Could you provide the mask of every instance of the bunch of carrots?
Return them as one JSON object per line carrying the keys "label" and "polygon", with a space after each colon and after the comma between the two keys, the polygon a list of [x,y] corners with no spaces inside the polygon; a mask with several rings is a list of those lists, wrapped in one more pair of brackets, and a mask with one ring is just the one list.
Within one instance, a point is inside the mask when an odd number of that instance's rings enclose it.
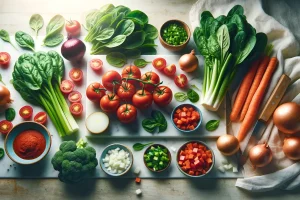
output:
{"label": "bunch of carrots", "polygon": [[274,72],[277,66],[278,60],[276,57],[270,57],[273,47],[272,45],[269,45],[266,50],[264,54],[261,58],[254,62],[249,70],[241,84],[234,103],[230,117],[230,121],[242,121],[242,122],[237,138],[240,142],[244,139],[251,128],[255,123],[260,105],[263,100],[265,94]]}

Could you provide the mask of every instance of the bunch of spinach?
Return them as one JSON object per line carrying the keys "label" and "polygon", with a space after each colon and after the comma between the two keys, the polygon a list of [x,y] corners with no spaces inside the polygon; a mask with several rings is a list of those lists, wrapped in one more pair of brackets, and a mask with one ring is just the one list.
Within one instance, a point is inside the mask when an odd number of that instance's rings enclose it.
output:
{"label": "bunch of spinach", "polygon": [[150,133],[154,133],[154,132],[158,127],[158,132],[164,132],[167,128],[167,122],[164,116],[160,111],[154,110],[151,113],[151,118],[144,119],[142,122],[142,126],[146,131]]}
{"label": "bunch of spinach", "polygon": [[50,21],[47,26],[46,29],[46,36],[43,41],[45,46],[52,47],[59,45],[63,40],[64,38],[61,32],[64,26],[65,22],[65,20],[63,16],[59,15],[55,15]]}
{"label": "bunch of spinach", "polygon": [[246,67],[264,51],[267,43],[267,36],[263,33],[256,33],[256,29],[247,22],[243,7],[239,5],[235,5],[229,12],[227,16],[221,15],[216,18],[208,11],[204,11],[201,15],[200,22],[200,27],[198,27],[194,30],[193,35],[195,43],[201,55],[203,55],[205,59],[204,66],[204,76],[201,100],[202,105],[208,109],[213,111],[217,110],[223,99],[230,85],[236,74],[239,67]]}
{"label": "bunch of spinach", "polygon": [[78,130],[79,128],[69,110],[68,104],[66,103],[65,99],[60,90],[60,85],[65,69],[64,63],[62,58],[56,51],[49,51],[48,53],[44,52],[39,52],[32,54],[24,54],[19,57],[15,64],[13,73],[12,74],[14,87],[20,94],[24,100],[32,104],[42,106],[50,117],[60,136],[70,135]]}
{"label": "bunch of spinach", "polygon": [[[132,11],[127,7],[121,5],[116,7],[111,4],[109,4],[102,7],[98,10],[91,11],[86,17],[86,22],[85,26],[88,31],[85,41],[93,43],[92,44],[91,54],[108,54],[112,52],[114,53],[114,59],[118,55],[118,60],[127,61],[124,57],[129,58],[138,58],[142,54],[156,55],[156,51],[155,47],[158,46],[153,42],[158,36],[158,31],[154,26],[148,23],[148,16],[141,11],[137,10]],[[107,60],[112,66],[120,67],[122,62],[109,62],[112,60],[108,59]]]}

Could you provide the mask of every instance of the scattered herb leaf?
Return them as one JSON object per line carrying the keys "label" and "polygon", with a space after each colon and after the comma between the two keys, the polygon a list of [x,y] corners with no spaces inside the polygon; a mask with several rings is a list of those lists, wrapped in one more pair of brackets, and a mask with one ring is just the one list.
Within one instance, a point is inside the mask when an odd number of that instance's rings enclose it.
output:
{"label": "scattered herb leaf", "polygon": [[44,43],[45,46],[50,47],[54,47],[58,45],[64,40],[64,36],[63,35],[59,33],[60,34],[56,34],[52,36],[45,38]]}
{"label": "scattered herb leaf", "polygon": [[2,148],[0,148],[0,158],[1,160],[4,156],[4,149]]}
{"label": "scattered herb leaf", "polygon": [[37,38],[38,35],[38,31],[43,27],[44,23],[44,21],[41,15],[39,14],[35,14],[31,16],[29,23],[30,27],[35,31],[36,35]]}
{"label": "scattered herb leaf", "polygon": [[142,125],[145,130],[150,133],[153,133],[156,129],[158,126],[158,132],[164,132],[167,128],[167,122],[164,116],[160,111],[154,110],[151,113],[151,118],[144,119],[142,122]]}
{"label": "scattered herb leaf", "polygon": [[123,67],[127,62],[127,59],[125,55],[121,53],[117,52],[113,52],[109,53],[106,57],[107,62],[111,65],[119,68]]}
{"label": "scattered herb leaf", "polygon": [[13,121],[15,117],[16,113],[14,109],[13,108],[9,108],[5,110],[5,116],[6,120],[11,121]]}
{"label": "scattered herb leaf", "polygon": [[6,85],[3,81],[2,75],[0,73],[0,82],[4,85]]}
{"label": "scattered herb leaf", "polygon": [[136,151],[140,151],[145,147],[150,145],[154,143],[152,142],[144,144],[140,143],[136,143],[133,145],[133,149]]}
{"label": "scattered herb leaf", "polygon": [[134,65],[140,68],[142,68],[146,66],[147,64],[152,63],[143,59],[137,59],[135,60],[134,61]]}
{"label": "scattered herb leaf", "polygon": [[34,41],[32,37],[28,34],[22,31],[17,31],[15,35],[15,39],[17,43],[20,47],[29,49],[33,51],[35,51],[34,48],[35,44],[34,46]]}
{"label": "scattered herb leaf", "polygon": [[0,38],[4,41],[9,43],[17,50],[16,48],[12,43],[10,39],[9,34],[6,30],[2,29],[1,31],[0,29]]}
{"label": "scattered herb leaf", "polygon": [[187,97],[186,93],[182,92],[178,92],[174,94],[175,99],[180,102],[182,102],[188,99],[188,95]]}
{"label": "scattered herb leaf", "polygon": [[193,89],[189,89],[187,93],[188,99],[193,103],[194,103],[198,102],[200,97],[199,96]]}
{"label": "scattered herb leaf", "polygon": [[211,120],[207,122],[206,126],[206,130],[211,131],[212,131],[216,130],[219,126],[220,120]]}
{"label": "scattered herb leaf", "polygon": [[193,87],[193,88],[198,90],[199,91],[201,90],[194,84],[190,86]]}

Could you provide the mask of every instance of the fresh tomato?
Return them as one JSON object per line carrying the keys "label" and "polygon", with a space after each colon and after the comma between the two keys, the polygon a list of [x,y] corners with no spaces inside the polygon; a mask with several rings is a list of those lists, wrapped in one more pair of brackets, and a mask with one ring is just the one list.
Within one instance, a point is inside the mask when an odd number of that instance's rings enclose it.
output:
{"label": "fresh tomato", "polygon": [[68,100],[72,103],[80,102],[82,98],[82,97],[81,93],[77,91],[75,91],[71,92],[68,96]]}
{"label": "fresh tomato", "polygon": [[81,31],[81,27],[80,23],[76,20],[70,20],[69,22],[68,20],[65,26],[66,32],[67,30],[68,35],[73,36],[77,36],[79,35]]}
{"label": "fresh tomato", "polygon": [[164,68],[164,70],[163,70],[166,75],[169,76],[173,76],[176,72],[176,68],[175,64],[171,64],[173,65],[170,65]]}
{"label": "fresh tomato", "polygon": [[73,81],[72,83],[70,80],[63,80],[60,86],[60,89],[62,93],[67,94],[71,93],[73,91],[74,87]]}
{"label": "fresh tomato", "polygon": [[34,118],[34,121],[41,124],[45,125],[47,121],[47,114],[44,112],[40,112],[36,114]]}
{"label": "fresh tomato", "polygon": [[70,77],[72,81],[77,82],[78,82],[82,81],[83,77],[83,73],[81,69],[76,68],[72,68],[74,69],[71,69],[69,73],[69,77]]}
{"label": "fresh tomato", "polygon": [[5,66],[9,64],[11,57],[9,53],[5,52],[0,52],[0,65],[4,65]]}
{"label": "fresh tomato", "polygon": [[102,97],[106,94],[106,90],[100,83],[94,82],[95,83],[91,83],[87,88],[86,91],[86,95],[88,99],[95,102],[99,102]]}
{"label": "fresh tomato", "polygon": [[154,91],[153,96],[154,103],[155,103],[159,106],[165,106],[169,104],[172,100],[173,94],[172,95],[172,91],[169,87],[165,86],[161,86],[157,87]]}
{"label": "fresh tomato", "polygon": [[154,67],[155,68],[159,70],[163,70],[166,66],[166,60],[163,58],[157,58],[153,60],[152,63],[152,64]]}
{"label": "fresh tomato", "polygon": [[4,120],[0,122],[0,133],[5,134],[7,134],[13,127],[13,125],[10,121]]}
{"label": "fresh tomato", "polygon": [[119,88],[118,87],[117,94],[122,100],[126,101],[130,101],[135,93],[136,93],[136,90],[134,85],[128,82],[123,82],[121,86]]}
{"label": "fresh tomato", "polygon": [[120,98],[115,94],[111,94],[113,93],[109,94],[108,94],[102,97],[100,101],[100,105],[101,109],[105,112],[115,112],[118,108],[120,104]]}
{"label": "fresh tomato", "polygon": [[72,115],[76,116],[80,116],[82,114],[83,110],[83,106],[82,104],[77,102],[78,103],[74,103],[70,105],[70,111],[72,114]]}
{"label": "fresh tomato", "polygon": [[153,99],[152,94],[146,90],[142,91],[144,90],[138,90],[134,95],[132,99],[132,102],[134,106],[140,109],[145,109],[151,106]]}
{"label": "fresh tomato", "polygon": [[[122,74],[122,78],[131,78],[140,79],[141,77],[141,72],[139,68],[133,65],[129,65],[131,66],[127,66],[123,69]],[[133,84],[137,83],[136,82],[135,80],[129,80],[127,81]]]}
{"label": "fresh tomato", "polygon": [[137,110],[133,105],[129,104],[124,104],[120,106],[117,111],[117,116],[120,122],[124,123],[128,123],[132,122],[136,119],[137,115]]}
{"label": "fresh tomato", "polygon": [[179,75],[174,78],[175,85],[176,84],[178,87],[183,88],[188,84],[188,81],[186,75],[182,74]]}
{"label": "fresh tomato", "polygon": [[117,88],[121,85],[118,84],[121,84],[122,79],[119,73],[113,70],[106,72],[102,77],[102,83],[105,88],[110,91],[112,91],[114,89],[119,89]]}
{"label": "fresh tomato", "polygon": [[[151,92],[155,89],[155,86],[151,85],[152,84],[156,84],[160,83],[160,77],[154,72],[145,72],[147,73],[143,74],[141,78],[142,80],[143,81],[147,83],[151,83],[149,84],[145,84],[144,89]],[[141,87],[143,86],[142,82],[141,84],[140,82]]]}
{"label": "fresh tomato", "polygon": [[98,72],[99,71],[102,69],[103,64],[102,60],[98,59],[92,59],[89,64],[90,66],[93,70]]}
{"label": "fresh tomato", "polygon": [[28,119],[32,117],[33,112],[33,108],[30,106],[23,106],[19,111],[19,115],[24,119]]}

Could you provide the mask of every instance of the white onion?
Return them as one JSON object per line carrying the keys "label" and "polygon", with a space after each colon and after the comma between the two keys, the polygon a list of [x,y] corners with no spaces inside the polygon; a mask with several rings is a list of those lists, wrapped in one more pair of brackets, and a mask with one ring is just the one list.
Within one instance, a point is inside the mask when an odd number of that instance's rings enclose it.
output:
{"label": "white onion", "polygon": [[120,174],[124,172],[130,165],[131,161],[130,160],[129,153],[127,152],[122,149],[122,150],[119,148],[115,148],[117,149],[109,150],[104,159],[102,159],[105,168],[111,173],[116,174]]}

